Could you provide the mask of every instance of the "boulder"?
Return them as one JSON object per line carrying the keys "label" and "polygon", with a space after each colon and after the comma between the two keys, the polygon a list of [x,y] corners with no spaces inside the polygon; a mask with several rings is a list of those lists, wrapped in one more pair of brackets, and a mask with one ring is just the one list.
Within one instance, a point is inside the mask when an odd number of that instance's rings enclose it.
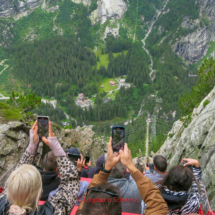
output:
{"label": "boulder", "polygon": [[[29,135],[30,125],[26,122],[20,122],[9,122],[6,124],[0,124],[0,176],[0,186],[4,186],[4,184],[9,175],[16,167],[16,166],[28,145],[29,143]],[[87,155],[91,157],[92,164],[94,167],[99,156],[103,155],[107,150],[107,144],[103,139],[95,138],[95,134],[91,127],[86,126],[82,127],[78,127],[75,129],[67,129],[65,130],[58,126],[54,124],[53,126],[53,130],[58,139],[62,146],[65,151],[70,148],[77,147],[83,155],[83,157]],[[49,149],[41,143],[38,151],[42,157],[42,158]],[[38,159],[38,163],[42,164],[42,159]]]}

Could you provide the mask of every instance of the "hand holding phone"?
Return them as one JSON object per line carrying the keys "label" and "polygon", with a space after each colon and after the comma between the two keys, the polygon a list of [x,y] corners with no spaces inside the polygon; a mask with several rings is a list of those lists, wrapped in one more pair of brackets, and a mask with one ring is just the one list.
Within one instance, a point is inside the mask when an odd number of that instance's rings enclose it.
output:
{"label": "hand holding phone", "polygon": [[38,130],[39,140],[42,140],[43,137],[47,138],[49,133],[49,117],[47,116],[38,116],[37,121]]}
{"label": "hand holding phone", "polygon": [[113,126],[112,129],[112,148],[114,152],[119,152],[119,150],[124,150],[125,138],[125,127],[123,126]]}
{"label": "hand holding phone", "polygon": [[85,156],[85,166],[89,166],[90,165],[86,165],[90,162],[91,164],[90,160],[90,156]]}

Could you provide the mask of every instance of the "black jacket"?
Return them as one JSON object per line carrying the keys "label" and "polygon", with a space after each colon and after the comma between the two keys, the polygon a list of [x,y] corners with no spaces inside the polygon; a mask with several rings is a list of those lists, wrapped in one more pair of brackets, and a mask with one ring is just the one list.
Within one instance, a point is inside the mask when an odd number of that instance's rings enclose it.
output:
{"label": "black jacket", "polygon": [[86,170],[82,167],[81,173],[80,177],[88,178],[88,174]]}
{"label": "black jacket", "polygon": [[[31,212],[26,215],[53,215],[54,213],[54,208],[52,204],[48,201],[44,204],[45,205],[39,206],[39,207],[35,212]],[[10,203],[7,201],[6,200],[6,194],[4,197],[0,199],[0,215],[7,215],[10,207]]]}
{"label": "black jacket", "polygon": [[40,200],[45,201],[49,200],[48,199],[49,193],[52,191],[57,189],[60,184],[60,178],[57,176],[59,175],[50,171],[44,171],[46,172],[41,172],[42,181],[43,187],[43,192],[41,197]]}

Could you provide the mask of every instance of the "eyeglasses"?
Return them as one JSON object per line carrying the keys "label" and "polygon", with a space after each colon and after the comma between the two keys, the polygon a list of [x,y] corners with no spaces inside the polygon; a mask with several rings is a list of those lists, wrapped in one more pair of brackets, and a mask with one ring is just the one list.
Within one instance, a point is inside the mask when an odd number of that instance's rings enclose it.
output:
{"label": "eyeglasses", "polygon": [[118,194],[116,193],[111,192],[102,190],[102,189],[96,187],[92,187],[92,188],[87,189],[87,196],[88,194],[88,193],[90,190],[96,192],[100,192],[108,194],[112,196],[118,197]]}

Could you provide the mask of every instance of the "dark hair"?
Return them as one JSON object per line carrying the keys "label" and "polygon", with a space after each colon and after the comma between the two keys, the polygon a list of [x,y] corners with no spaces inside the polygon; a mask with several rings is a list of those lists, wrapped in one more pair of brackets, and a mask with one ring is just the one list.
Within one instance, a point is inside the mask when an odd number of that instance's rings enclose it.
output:
{"label": "dark hair", "polygon": [[73,157],[68,157],[72,163],[76,166],[77,166],[77,160]]}
{"label": "dark hair", "polygon": [[154,157],[153,161],[154,165],[158,171],[163,172],[161,173],[165,173],[167,168],[167,162],[166,158],[160,155],[158,155]]}
{"label": "dark hair", "polygon": [[54,171],[57,167],[58,166],[57,163],[56,158],[53,152],[51,151],[47,153],[46,153],[45,157],[44,155],[43,163],[45,170],[50,171]]}
{"label": "dark hair", "polygon": [[180,165],[179,165],[171,168],[168,173],[164,178],[163,180],[156,183],[156,185],[159,185],[166,186],[169,190],[178,192],[181,191],[188,191],[192,185],[192,183],[195,179],[192,171],[188,168],[184,166]]}
{"label": "dark hair", "polygon": [[[104,191],[110,192],[118,194],[118,197],[113,196],[109,194],[101,192],[89,191],[89,192],[86,197],[85,202],[82,209],[81,214],[84,215],[121,215],[122,209],[121,201],[117,202],[114,202],[116,198],[116,200],[121,197],[121,192],[119,188],[110,183],[104,183],[96,185],[96,188],[101,189]],[[109,199],[109,201],[105,202],[101,202],[101,201],[93,203],[92,200],[96,198],[100,200]],[[92,202],[87,202],[90,201]]]}

